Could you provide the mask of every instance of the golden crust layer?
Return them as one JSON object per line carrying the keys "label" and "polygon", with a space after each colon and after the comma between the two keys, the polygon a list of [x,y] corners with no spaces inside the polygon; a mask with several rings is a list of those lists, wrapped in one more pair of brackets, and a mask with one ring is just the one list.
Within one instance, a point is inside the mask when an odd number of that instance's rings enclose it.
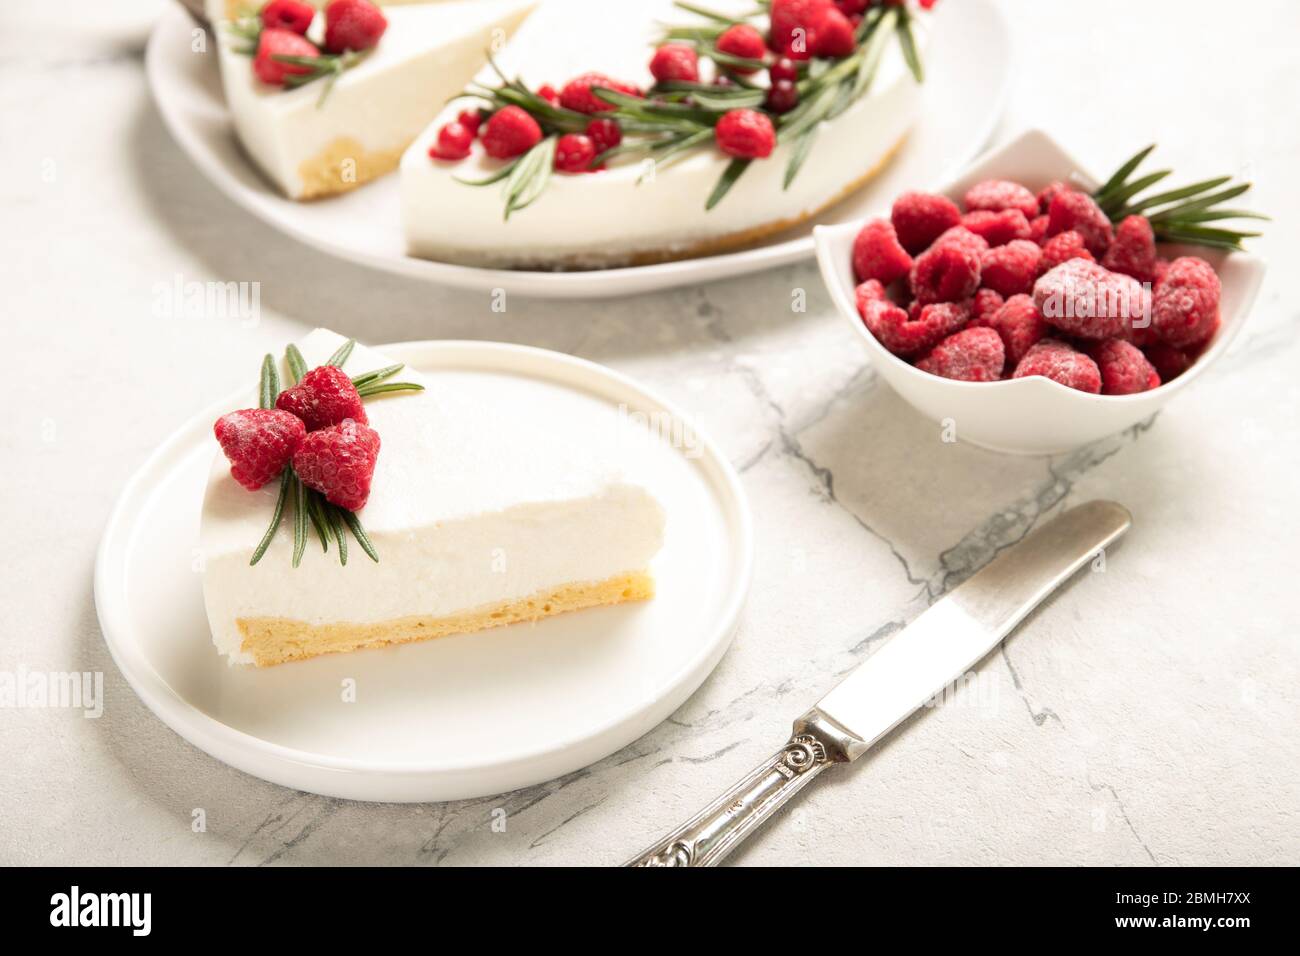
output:
{"label": "golden crust layer", "polygon": [[319,625],[283,618],[250,618],[236,620],[243,639],[240,649],[253,655],[257,666],[262,667],[329,654],[414,642],[539,619],[574,610],[648,599],[654,596],[654,581],[648,572],[635,572],[599,582],[567,585],[520,599],[439,618],[417,615],[373,623],[342,622]]}
{"label": "golden crust layer", "polygon": [[344,193],[396,169],[407,144],[392,150],[367,151],[355,138],[341,137],[331,142],[325,149],[299,166],[298,172],[303,185],[301,194],[295,198],[309,200]]}

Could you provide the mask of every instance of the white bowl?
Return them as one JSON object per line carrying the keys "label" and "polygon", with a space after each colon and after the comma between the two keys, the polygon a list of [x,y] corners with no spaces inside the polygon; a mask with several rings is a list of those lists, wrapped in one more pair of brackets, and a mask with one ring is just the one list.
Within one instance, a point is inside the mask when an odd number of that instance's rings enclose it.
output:
{"label": "white bowl", "polygon": [[[1221,357],[1241,328],[1257,295],[1265,270],[1264,261],[1249,254],[1223,252],[1203,247],[1161,245],[1163,255],[1195,254],[1207,260],[1215,267],[1222,284],[1221,327],[1210,346],[1183,375],[1153,390],[1123,397],[1087,394],[1039,376],[988,383],[960,382],[924,373],[886,350],[866,328],[856,309],[851,254],[853,242],[862,222],[816,227],[814,237],[819,266],[837,308],[862,341],[878,372],[903,398],[932,420],[953,427],[956,437],[996,451],[1018,454],[1054,454],[1100,439],[1147,419]],[[978,160],[960,178],[935,190],[959,201],[970,186],[984,179],[1003,178],[1020,182],[1035,191],[1058,179],[1091,189],[1099,182],[1043,131],[1031,130]]]}

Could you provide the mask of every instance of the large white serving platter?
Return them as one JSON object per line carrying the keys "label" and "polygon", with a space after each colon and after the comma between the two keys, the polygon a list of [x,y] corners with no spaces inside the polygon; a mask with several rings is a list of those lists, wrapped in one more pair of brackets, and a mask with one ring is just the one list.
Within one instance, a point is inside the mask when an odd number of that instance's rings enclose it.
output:
{"label": "large white serving platter", "polygon": [[[146,60],[148,80],[161,115],[179,145],[211,182],[245,209],[290,236],[333,255],[385,271],[458,287],[481,290],[504,288],[515,294],[563,298],[613,297],[699,283],[776,267],[813,256],[812,223],[775,235],[755,248],[676,262],[587,272],[501,271],[430,261],[407,256],[401,228],[396,173],[342,196],[306,204],[283,198],[266,182],[239,147],[223,98],[211,36],[204,51],[195,52],[195,22],[176,4],[162,15],[151,34]],[[1010,31],[1003,16],[991,0],[946,0],[938,8],[927,59],[922,113],[906,143],[884,172],[866,187],[819,217],[821,223],[849,222],[885,205],[901,190],[944,181],[972,159],[989,139],[1003,108],[1012,73]],[[835,148],[828,140],[817,148]]]}
{"label": "large white serving platter", "polygon": [[652,567],[659,593],[649,602],[575,612],[539,622],[397,647],[330,656],[263,669],[229,666],[212,645],[203,604],[198,529],[204,489],[213,455],[212,420],[245,397],[246,389],[192,420],[160,447],[125,487],[103,535],[96,566],[95,593],[102,630],[113,657],[135,691],[162,721],[194,745],[236,768],[288,787],[346,798],[383,801],[432,801],[482,796],[528,786],[575,771],[634,741],[682,704],[717,664],[733,636],[752,573],[752,525],[743,490],[731,465],[677,411],[632,381],[606,368],[559,353],[500,343],[416,342],[382,347],[384,352],[428,375],[528,378],[532,387],[557,391],[574,419],[589,424],[592,434],[617,437],[628,477],[648,487],[665,506],[666,540]]}

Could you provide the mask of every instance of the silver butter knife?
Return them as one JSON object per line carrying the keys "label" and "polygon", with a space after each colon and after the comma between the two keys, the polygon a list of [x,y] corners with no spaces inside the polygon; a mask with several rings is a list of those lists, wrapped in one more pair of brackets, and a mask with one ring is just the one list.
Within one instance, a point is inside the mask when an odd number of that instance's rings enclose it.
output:
{"label": "silver butter knife", "polygon": [[626,864],[630,866],[713,866],[831,764],[853,762],[929,699],[974,667],[1040,602],[1131,527],[1131,515],[1122,505],[1107,501],[1092,501],[1067,511],[1001,553],[872,654],[793,725],[793,733],[784,747],[696,816]]}

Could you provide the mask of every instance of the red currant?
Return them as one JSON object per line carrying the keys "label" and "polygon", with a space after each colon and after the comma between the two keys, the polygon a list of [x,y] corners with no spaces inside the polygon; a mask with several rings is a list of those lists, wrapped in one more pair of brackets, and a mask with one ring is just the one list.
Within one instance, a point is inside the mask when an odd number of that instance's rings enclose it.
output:
{"label": "red currant", "polygon": [[798,78],[798,71],[794,61],[786,57],[780,57],[769,68],[769,75],[772,85],[784,79],[794,83]]}
{"label": "red currant", "polygon": [[590,137],[582,134],[569,133],[560,137],[557,143],[554,165],[556,169],[563,172],[578,173],[587,171],[597,152],[595,145]]}
{"label": "red currant", "polygon": [[774,113],[781,114],[788,112],[799,104],[799,95],[797,86],[790,80],[782,79],[773,84],[766,93],[765,106]]}
{"label": "red currant", "polygon": [[454,121],[446,124],[439,129],[436,144],[429,150],[429,154],[432,158],[442,160],[461,160],[469,155],[474,135],[472,130],[459,121]]}

